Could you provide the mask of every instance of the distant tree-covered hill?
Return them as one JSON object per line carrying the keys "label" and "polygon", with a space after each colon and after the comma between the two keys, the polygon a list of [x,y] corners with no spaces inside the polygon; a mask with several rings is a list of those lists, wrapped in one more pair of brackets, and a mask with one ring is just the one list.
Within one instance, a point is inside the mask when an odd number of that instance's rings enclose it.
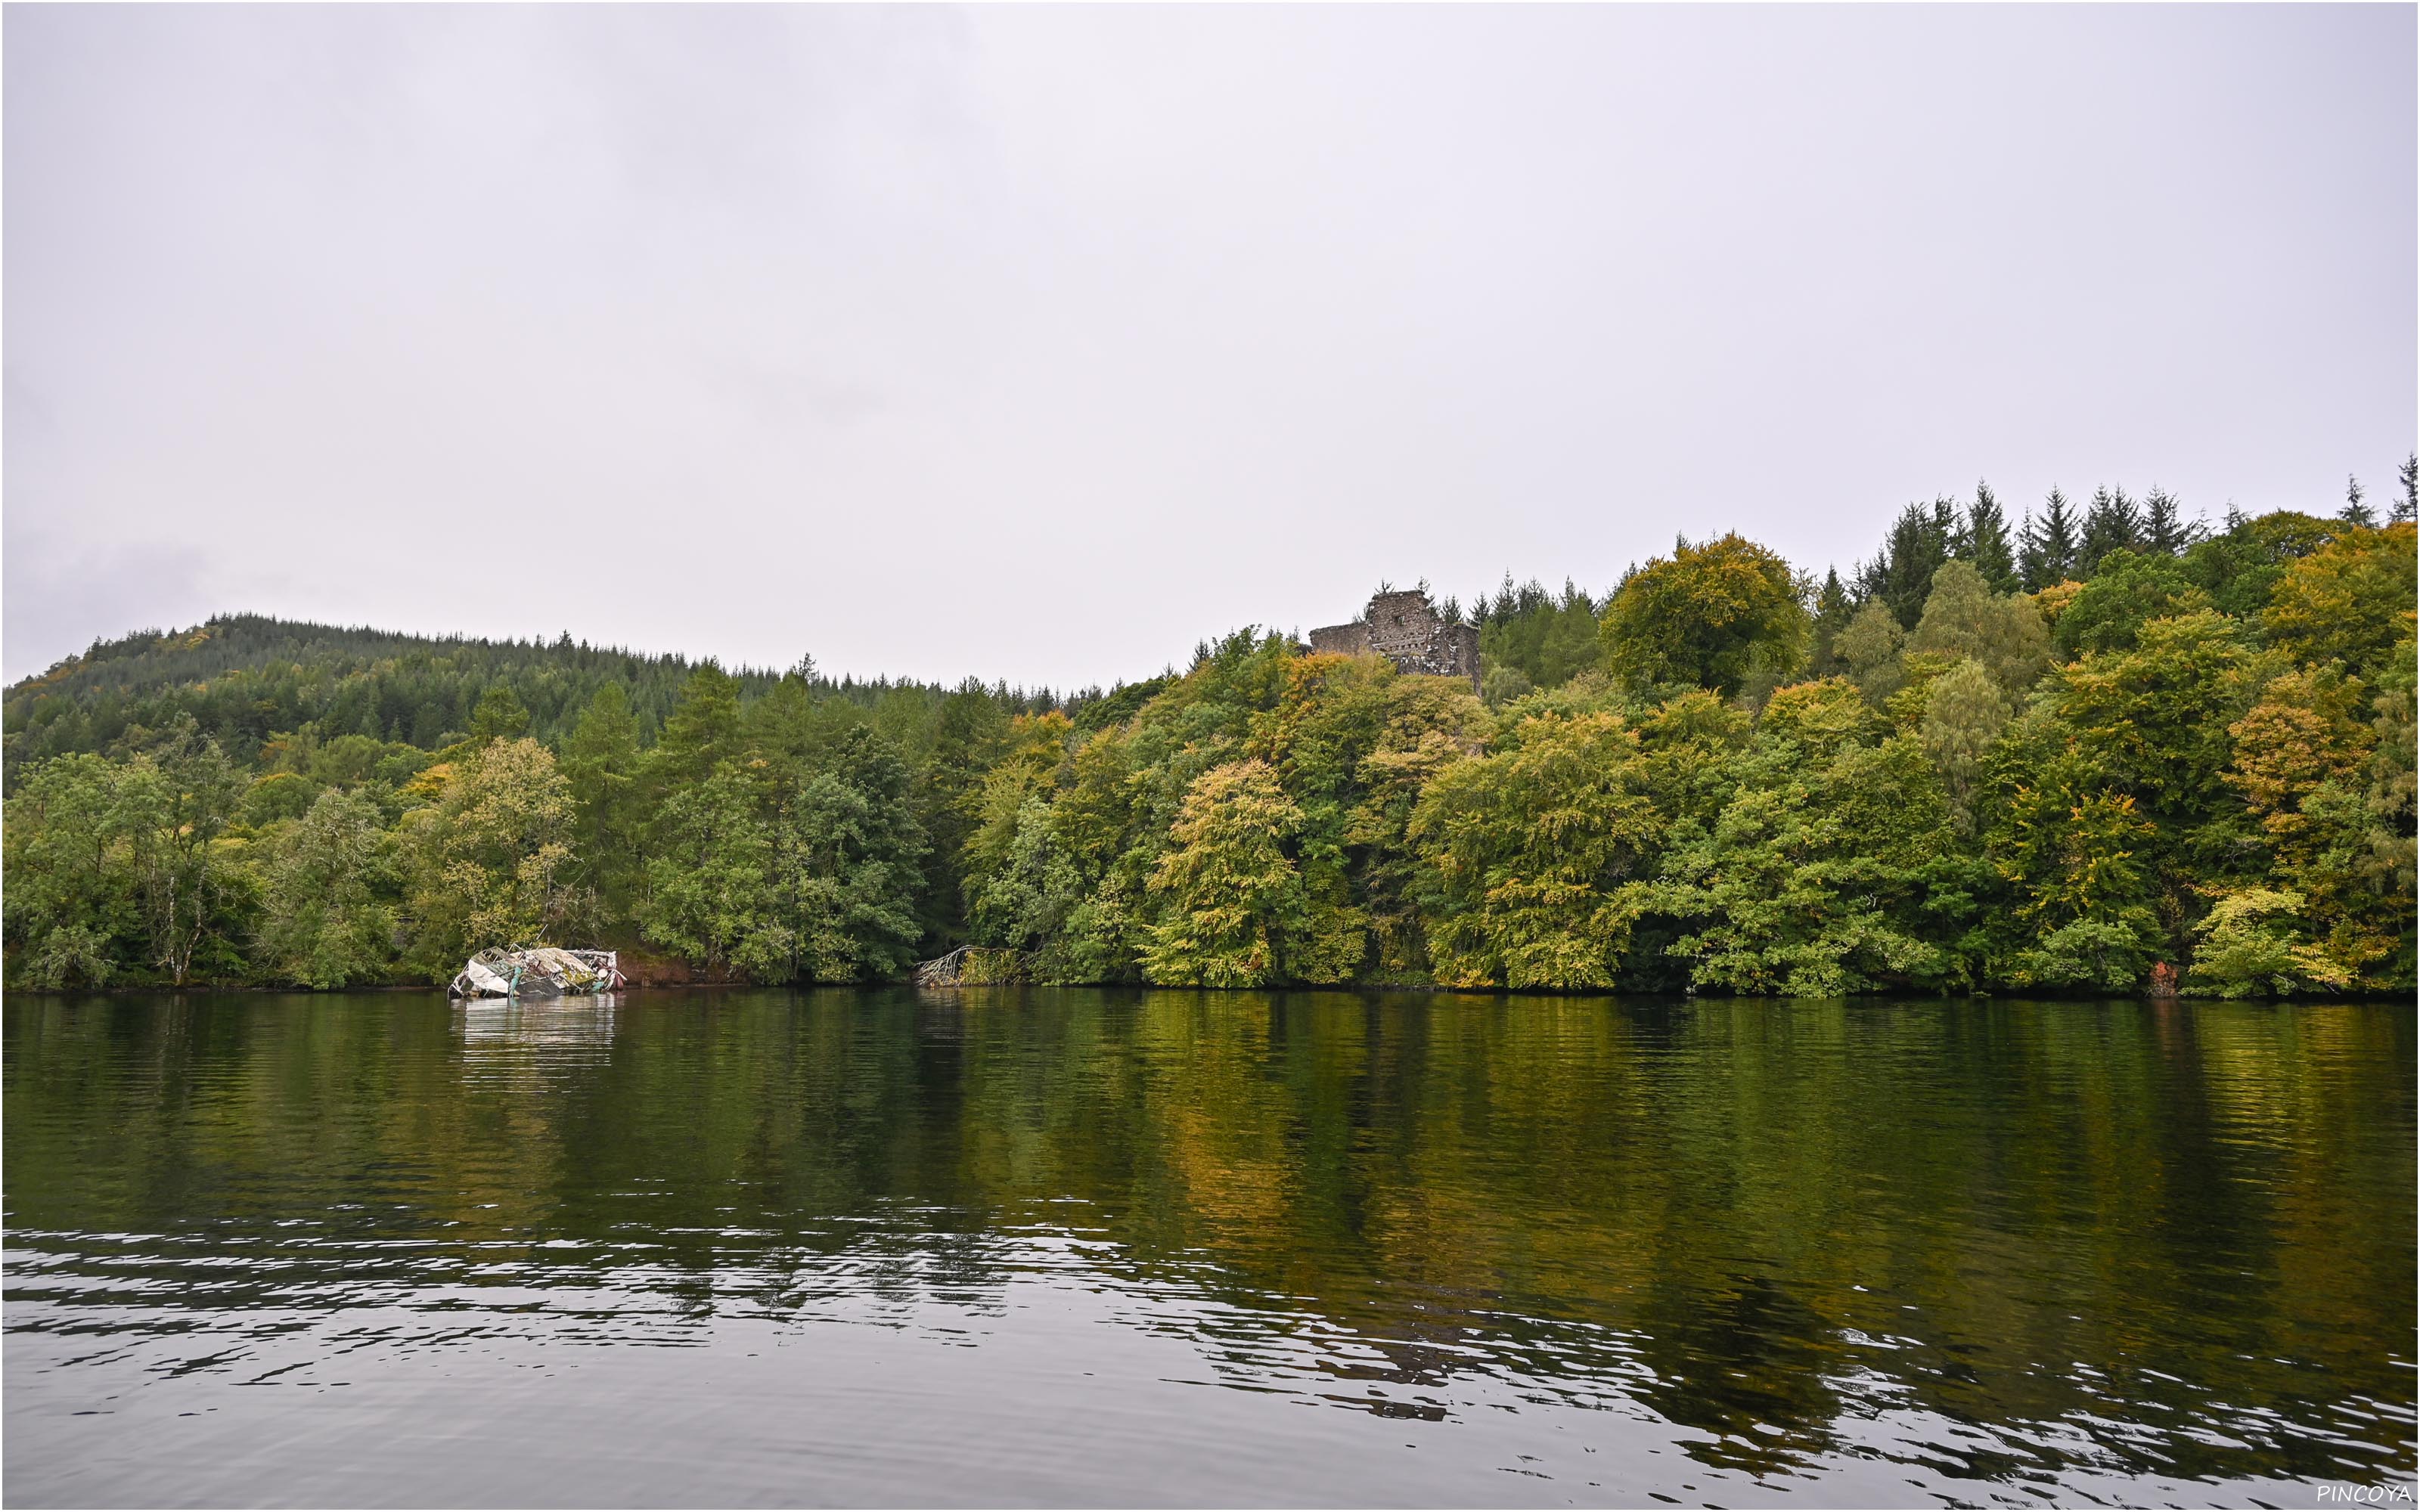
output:
{"label": "distant tree-covered hill", "polygon": [[[528,716],[528,734],[558,746],[606,683],[620,685],[644,739],[651,741],[700,660],[678,655],[651,655],[582,642],[439,638],[236,613],[178,632],[144,631],[102,643],[8,688],[0,711],[9,783],[23,764],[68,753],[109,751],[131,729],[162,730],[187,715],[235,759],[249,764],[272,737],[308,729],[321,741],[351,734],[433,751],[458,742],[472,730],[474,709],[492,687],[506,687]],[[909,682],[831,680],[811,675],[816,692],[865,706],[905,702],[929,717],[951,690]],[[780,681],[778,671],[731,668],[743,700],[760,695]],[[1017,708],[1059,706],[1054,696],[1000,687],[984,691]]]}
{"label": "distant tree-covered hill", "polygon": [[[183,713],[243,761],[273,734],[312,722],[327,736],[351,734],[433,749],[462,737],[478,700],[494,685],[508,686],[530,715],[534,733],[545,740],[561,736],[605,681],[620,681],[643,722],[659,724],[693,664],[687,656],[645,655],[577,643],[421,637],[364,627],[340,627],[253,615],[228,615],[187,630],[142,632],[101,643],[8,689],[4,703],[8,765],[67,752],[105,748],[132,726],[161,727]],[[741,671],[743,680],[770,681],[765,674]]]}

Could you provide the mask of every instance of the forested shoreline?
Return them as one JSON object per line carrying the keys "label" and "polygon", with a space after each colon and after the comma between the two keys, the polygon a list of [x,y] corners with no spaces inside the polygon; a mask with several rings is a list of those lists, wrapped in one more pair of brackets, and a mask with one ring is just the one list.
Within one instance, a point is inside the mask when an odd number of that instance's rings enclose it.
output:
{"label": "forested shoreline", "polygon": [[1737,534],[1677,544],[1602,594],[1512,584],[1444,611],[1479,626],[1481,684],[1404,674],[1379,657],[1306,654],[1291,636],[1248,627],[1203,645],[1187,671],[1085,694],[826,679],[806,660],[783,674],[573,644],[439,640],[239,616],[103,644],[6,692],[6,980],[27,989],[211,984],[325,988],[442,980],[482,945],[613,943],[680,959],[709,978],[771,982],[900,980],[914,962],[968,944],[978,979],[1186,986],[1363,985],[1823,995],[1872,992],[2283,995],[2407,992],[2414,985],[2414,514],[2417,463],[2382,519],[2355,486],[2340,510],[2189,521],[2166,493],[2052,496],[2015,521],[1989,489],[1908,507],[1869,561],[1816,578]]}

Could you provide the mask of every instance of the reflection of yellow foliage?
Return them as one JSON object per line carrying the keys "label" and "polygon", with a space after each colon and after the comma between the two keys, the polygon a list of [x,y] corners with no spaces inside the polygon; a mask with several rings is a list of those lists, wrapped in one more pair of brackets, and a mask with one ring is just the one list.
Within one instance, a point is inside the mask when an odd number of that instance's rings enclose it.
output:
{"label": "reflection of yellow foliage", "polygon": [[[1061,1234],[1079,1244],[1048,1257],[1242,1383],[1314,1390],[1327,1372],[1430,1387],[1489,1380],[1530,1393],[1628,1398],[1697,1429],[1692,1456],[1789,1467],[1862,1441],[1861,1409],[1882,1398],[2011,1445],[2040,1444],[2039,1426],[2105,1410],[2114,1390],[2180,1419],[2217,1392],[2253,1423],[2311,1411],[2314,1371],[2336,1378],[2336,1401],[2390,1400],[2403,1374],[2375,1342],[2410,1330],[2410,1236],[2380,1219],[2411,1187],[2407,1022],[2381,1009],[1981,1003],[1619,1005],[1608,1000],[1078,991],[1001,994],[1001,1011],[956,1013],[861,993],[718,995],[705,1012],[634,1011],[612,1026],[610,1057],[520,1034],[481,1036],[410,999],[256,999],[240,1034],[188,1032],[172,1013],[138,1018],[60,1000],[12,1002],[11,1096],[30,1138],[10,1152],[11,1221],[55,1232],[159,1234],[198,1211],[183,1188],[93,1173],[199,1169],[231,1237],[252,1239],[285,1212],[344,1212],[328,1242],[293,1251],[298,1279],[372,1257],[396,1276],[420,1254],[443,1287],[535,1285],[613,1307],[632,1336],[813,1309],[847,1286],[880,1303],[991,1308]],[[2133,1436],[2130,1450],[2206,1454],[2213,1474],[2261,1455]],[[155,1253],[136,1240],[112,1251],[130,1276]],[[197,1084],[214,1091],[164,1119],[165,1100]],[[410,1250],[384,1249],[386,1211],[413,1237]],[[2115,1368],[2118,1381],[2083,1379],[2067,1362]],[[267,1209],[216,1199],[271,1192]]]}
{"label": "reflection of yellow foliage", "polygon": [[1163,1135],[1160,1147],[1186,1201],[1227,1243],[1256,1247],[1266,1239],[1298,1227],[1289,1217],[1288,1110],[1282,1089],[1268,1077],[1267,1020],[1224,1014],[1222,1000],[1171,995],[1156,1000],[1143,1032],[1161,1053],[1154,1057],[1171,1069],[1156,1110]]}

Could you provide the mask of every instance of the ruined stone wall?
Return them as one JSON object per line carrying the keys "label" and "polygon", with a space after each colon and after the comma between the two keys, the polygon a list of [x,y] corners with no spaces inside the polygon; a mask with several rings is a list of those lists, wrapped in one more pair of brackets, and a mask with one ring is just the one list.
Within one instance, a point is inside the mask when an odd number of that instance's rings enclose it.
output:
{"label": "ruined stone wall", "polygon": [[1348,654],[1373,653],[1385,656],[1405,672],[1467,678],[1476,691],[1479,686],[1480,659],[1476,626],[1446,623],[1436,614],[1425,592],[1415,590],[1374,594],[1360,621],[1311,630],[1309,642],[1314,651]]}
{"label": "ruined stone wall", "polygon": [[1367,623],[1357,621],[1348,624],[1319,628],[1310,632],[1310,646],[1312,651],[1328,654],[1354,655],[1368,654],[1372,649]]}

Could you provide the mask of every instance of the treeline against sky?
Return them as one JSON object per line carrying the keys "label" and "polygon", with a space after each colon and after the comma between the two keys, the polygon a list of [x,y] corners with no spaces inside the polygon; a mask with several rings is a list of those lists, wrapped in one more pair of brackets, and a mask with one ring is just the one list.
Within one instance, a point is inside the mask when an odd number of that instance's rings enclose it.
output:
{"label": "treeline against sky", "polygon": [[[530,733],[551,747],[569,733],[603,685],[616,683],[650,736],[668,715],[697,663],[677,655],[648,655],[574,642],[567,633],[554,642],[443,639],[231,614],[183,633],[147,631],[101,644],[8,690],[5,701],[6,756],[11,784],[20,766],[54,755],[111,748],[132,728],[160,729],[186,716],[239,761],[249,764],[278,735],[309,727],[321,739],[350,735],[434,751],[464,739],[482,696],[502,685],[530,715]],[[948,690],[909,682],[830,681],[803,662],[799,670],[818,694],[886,710],[888,719],[926,717]],[[1059,706],[1049,690],[1032,694],[993,688],[994,697],[1017,708]],[[778,682],[775,672],[739,669],[731,673],[751,698]]]}
{"label": "treeline against sky", "polygon": [[603,942],[652,948],[716,975],[767,981],[882,980],[962,943],[974,979],[1224,986],[1361,984],[1829,995],[1871,991],[2289,995],[2409,990],[2413,983],[2414,465],[2383,520],[2355,488],[2338,512],[2189,521],[2165,493],[2053,496],[2014,521],[1990,489],[1907,508],[1869,562],[1816,579],[1737,535],[1677,545],[1603,594],[1507,583],[1477,600],[1482,686],[1402,674],[1381,659],[1301,654],[1291,637],[1246,629],[1202,648],[1188,671],[1081,696],[777,675],[573,645],[441,641],[240,618],[111,643],[8,691],[7,979],[23,987],[244,980],[320,987],[444,978],[482,945]]}

